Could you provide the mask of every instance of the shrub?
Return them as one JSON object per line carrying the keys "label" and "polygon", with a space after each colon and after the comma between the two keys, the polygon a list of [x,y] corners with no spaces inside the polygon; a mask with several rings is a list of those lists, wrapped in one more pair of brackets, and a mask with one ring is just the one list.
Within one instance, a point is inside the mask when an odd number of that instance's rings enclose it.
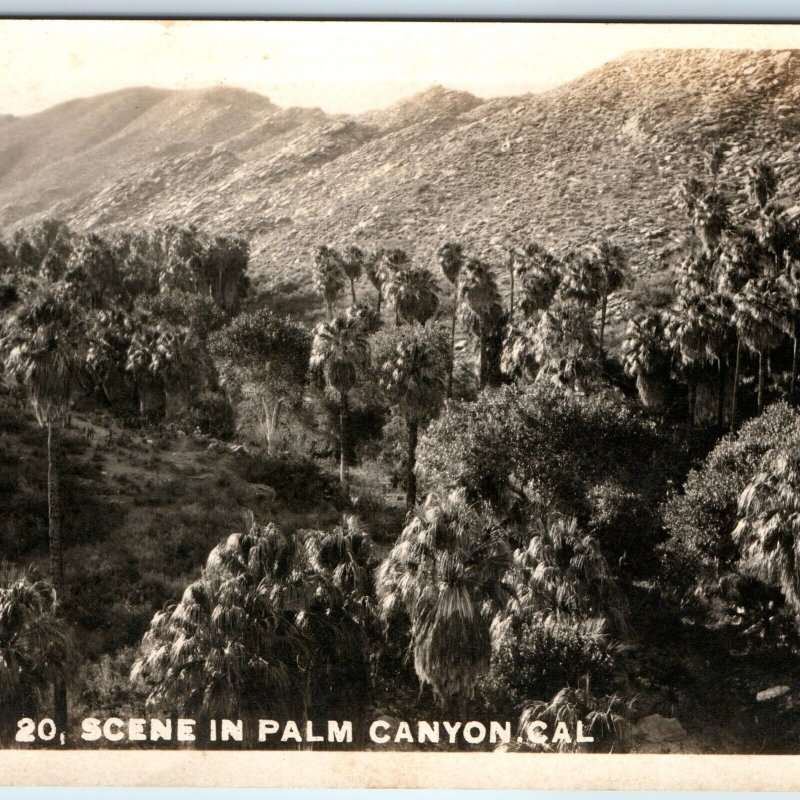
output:
{"label": "shrub", "polygon": [[613,677],[614,663],[613,653],[604,645],[604,640],[572,626],[544,624],[541,620],[523,624],[516,634],[504,637],[496,646],[492,656],[490,670],[479,686],[479,697],[488,710],[503,718],[519,715],[527,703],[541,697],[551,697],[565,686],[576,687],[585,676],[590,676],[593,685],[603,688],[609,688]]}
{"label": "shrub", "polygon": [[[475,403],[450,403],[440,418],[432,422],[421,441],[418,453],[418,471],[425,486],[463,486],[471,500],[489,502],[498,512],[509,513],[510,501],[523,495],[535,505],[577,518],[581,526],[589,527],[599,540],[607,556],[617,563],[627,551],[629,565],[640,572],[657,563],[651,556],[661,534],[649,510],[656,506],[667,482],[684,461],[677,445],[636,407],[608,393],[587,397],[571,395],[544,383],[529,387],[504,387],[498,391],[482,393]],[[625,487],[626,497],[615,497],[619,487]],[[628,526],[632,518],[638,527]]]}
{"label": "shrub", "polygon": [[764,455],[778,442],[785,441],[800,434],[800,415],[784,401],[769,406],[760,416],[747,422],[737,434],[723,437],[701,465],[689,473],[681,492],[672,496],[662,507],[663,522],[670,538],[661,546],[663,570],[668,584],[682,599],[691,594],[706,599],[717,594],[723,577],[737,572],[739,555],[731,534],[737,522],[737,505],[740,494],[754,476]]}

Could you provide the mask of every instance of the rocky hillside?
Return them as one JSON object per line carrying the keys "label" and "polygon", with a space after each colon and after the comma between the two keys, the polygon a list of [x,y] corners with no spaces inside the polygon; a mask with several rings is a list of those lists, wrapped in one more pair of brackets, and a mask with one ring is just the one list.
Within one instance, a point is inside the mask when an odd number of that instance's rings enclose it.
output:
{"label": "rocky hillside", "polygon": [[318,110],[276,108],[267,98],[231,88],[189,93],[139,88],[67,103],[33,116],[0,120],[0,225],[6,231],[45,215],[57,215],[80,227],[161,223],[169,220],[237,231],[252,238],[255,269],[262,285],[291,287],[308,267],[315,244],[403,245],[424,263],[442,240],[456,236],[488,256],[508,239],[535,237],[557,248],[607,234],[626,247],[635,269],[652,271],[670,257],[685,224],[673,198],[676,185],[701,162],[701,149],[720,140],[731,147],[724,177],[735,182],[752,162],[764,155],[780,168],[790,206],[800,198],[800,51],[665,50],[633,52],[558,88],[541,94],[486,100],[438,87],[384,110],[353,117],[331,117]]}

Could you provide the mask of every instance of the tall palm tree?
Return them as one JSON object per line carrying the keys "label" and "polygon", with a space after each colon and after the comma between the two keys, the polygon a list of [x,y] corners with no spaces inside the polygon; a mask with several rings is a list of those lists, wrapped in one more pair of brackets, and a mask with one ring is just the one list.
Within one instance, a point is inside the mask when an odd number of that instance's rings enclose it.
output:
{"label": "tall palm tree", "polygon": [[494,328],[503,315],[502,303],[495,276],[488,264],[477,259],[471,258],[464,265],[462,274],[459,282],[457,299],[460,319],[465,326],[478,340],[479,359],[478,368],[478,382],[481,389],[486,385],[488,373],[487,353],[490,337]]}
{"label": "tall palm tree", "polygon": [[455,358],[455,343],[456,323],[458,311],[458,283],[466,258],[461,244],[456,242],[447,242],[438,249],[437,256],[442,273],[453,287],[454,300],[451,319],[450,340],[450,357],[447,380],[447,398],[452,397],[453,377]]}
{"label": "tall palm tree", "polygon": [[310,362],[310,368],[320,370],[331,390],[338,394],[340,406],[339,425],[340,443],[340,484],[346,488],[348,483],[348,476],[346,431],[349,421],[349,393],[369,363],[369,352],[367,338],[362,325],[356,316],[346,313],[337,315],[333,320],[317,326],[312,344]]}
{"label": "tall palm tree", "polygon": [[775,448],[763,457],[761,469],[740,495],[738,506],[738,520],[733,536],[740,548],[745,565],[768,583],[777,585],[783,592],[786,599],[800,623],[800,572],[797,555],[800,545],[800,445],[796,439]]}
{"label": "tall palm tree", "polygon": [[380,614],[386,623],[405,615],[410,622],[411,645],[416,673],[421,683],[430,685],[442,705],[453,710],[457,717],[463,717],[466,700],[470,697],[479,678],[488,669],[491,650],[489,625],[491,613],[505,602],[508,593],[501,579],[508,564],[509,554],[507,542],[499,529],[467,503],[461,490],[440,498],[430,496],[407,524],[377,573],[377,592]]}
{"label": "tall palm tree", "polygon": [[758,411],[763,410],[765,385],[768,369],[768,360],[770,352],[780,344],[784,334],[791,334],[791,327],[793,316],[788,299],[783,289],[776,279],[763,278],[756,280],[749,280],[741,291],[735,295],[733,321],[743,342],[750,350],[758,355],[759,366],[758,379]]}
{"label": "tall palm tree", "polygon": [[759,209],[764,210],[772,199],[777,189],[777,178],[774,168],[768,163],[762,160],[754,164],[748,169],[747,180],[747,195],[751,202]]}
{"label": "tall palm tree", "polygon": [[663,316],[657,311],[649,311],[629,320],[625,338],[622,344],[623,366],[626,374],[636,378],[638,392],[643,405],[650,407],[662,407],[665,402],[665,384],[669,371],[670,359]]}
{"label": "tall palm tree", "polygon": [[[7,354],[5,365],[7,371],[26,387],[38,424],[47,430],[48,482],[48,533],[51,581],[58,596],[64,592],[64,573],[60,484],[59,435],[62,423],[79,386],[80,366],[83,362],[81,332],[77,314],[55,287],[48,286],[25,298],[3,332],[3,349]],[[67,701],[65,684],[57,682],[55,689],[55,722],[62,731],[67,729]]]}
{"label": "tall palm tree", "polygon": [[75,643],[67,624],[58,613],[57,596],[52,584],[39,580],[34,572],[20,573],[0,566],[0,744],[10,745],[17,730],[17,720],[26,717],[37,718],[47,707],[47,693],[52,691],[54,686],[65,686],[73,677],[77,660]]}
{"label": "tall palm tree", "polygon": [[385,298],[395,306],[395,324],[399,325],[401,320],[410,323],[417,322],[424,325],[435,313],[439,303],[436,284],[432,274],[426,268],[404,267],[398,269],[389,275],[382,286]]}
{"label": "tall palm tree", "polygon": [[373,253],[365,262],[365,273],[377,292],[376,309],[380,316],[385,284],[396,271],[410,265],[410,258],[404,250],[398,248],[392,249],[381,248]]}
{"label": "tall palm tree", "polygon": [[342,264],[344,272],[350,283],[352,305],[356,306],[357,303],[355,289],[355,283],[361,276],[364,269],[365,256],[362,250],[356,246],[351,245],[346,247],[343,255]]}
{"label": "tall palm tree", "polygon": [[[735,304],[734,298],[742,290],[749,280],[755,279],[767,271],[764,266],[765,254],[755,235],[750,231],[744,230],[733,236],[729,236],[721,250],[717,268],[717,290],[730,304]],[[740,333],[732,314],[731,319],[736,340],[735,349],[730,430],[736,428],[737,420],[739,379],[741,370],[741,359],[742,341]]]}
{"label": "tall palm tree", "polygon": [[328,319],[332,319],[336,301],[344,289],[345,277],[342,257],[336,250],[325,245],[317,247],[314,258],[314,265],[312,275],[315,288],[325,301]]}
{"label": "tall palm tree", "polygon": [[410,511],[415,507],[417,492],[415,468],[419,428],[422,423],[436,416],[445,398],[448,366],[448,354],[447,343],[440,332],[423,329],[414,329],[399,341],[390,357],[382,366],[381,383],[405,422],[407,433],[406,480],[406,508]]}
{"label": "tall palm tree", "polygon": [[604,335],[605,331],[608,299],[609,295],[620,290],[625,284],[627,280],[627,260],[621,247],[603,239],[593,249],[593,256],[598,270],[599,286],[601,305],[601,316],[599,338],[599,345],[602,351],[604,345]]}
{"label": "tall palm tree", "polygon": [[515,268],[519,298],[518,304],[525,317],[530,318],[549,307],[555,296],[561,282],[560,263],[548,250],[534,241],[525,247],[521,256],[515,262]]}

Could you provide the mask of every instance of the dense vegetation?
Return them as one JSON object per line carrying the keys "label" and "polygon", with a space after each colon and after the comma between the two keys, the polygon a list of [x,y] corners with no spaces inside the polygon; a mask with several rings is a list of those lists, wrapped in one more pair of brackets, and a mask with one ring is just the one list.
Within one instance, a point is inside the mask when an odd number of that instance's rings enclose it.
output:
{"label": "dense vegetation", "polygon": [[[727,183],[723,147],[708,152],[706,175],[689,177],[677,195],[688,217],[683,248],[669,269],[674,291],[657,307],[627,265],[625,243],[603,240],[557,257],[536,242],[510,248],[501,267],[474,256],[457,241],[443,242],[436,265],[417,265],[405,250],[322,245],[309,257],[324,319],[310,329],[308,315],[284,316],[248,287],[246,241],[179,227],[84,234],[49,219],[0,243],[3,389],[1,556],[15,565],[0,575],[0,742],[13,739],[16,718],[52,715],[59,729],[74,731],[75,709],[216,718],[310,720],[375,718],[514,720],[523,732],[531,720],[582,722],[593,743],[560,740],[547,748],[621,750],[634,745],[633,724],[655,708],[676,712],[674,683],[693,684],[674,663],[679,642],[723,671],[738,658],[754,659],[765,676],[793,670],[800,622],[800,529],[800,415],[796,412],[800,310],[800,227],[774,199],[780,178],[769,164],[757,163],[744,187]],[[202,508],[179,543],[166,515],[154,516],[136,558],[120,563],[111,587],[100,596],[102,545],[130,524],[118,502],[80,492],[79,478],[110,486],[109,474],[81,458],[100,427],[118,460],[141,447],[150,456],[137,480],[159,479],[168,462],[173,471],[160,503]],[[39,454],[29,476],[12,451],[22,440]],[[677,715],[701,737],[704,725],[678,704]],[[158,579],[141,574],[147,559],[162,564]],[[749,197],[744,212],[732,211],[736,191]],[[622,298],[623,319],[610,313],[609,298]],[[72,564],[96,542],[95,562]],[[497,284],[501,268],[509,277],[507,294]]]}

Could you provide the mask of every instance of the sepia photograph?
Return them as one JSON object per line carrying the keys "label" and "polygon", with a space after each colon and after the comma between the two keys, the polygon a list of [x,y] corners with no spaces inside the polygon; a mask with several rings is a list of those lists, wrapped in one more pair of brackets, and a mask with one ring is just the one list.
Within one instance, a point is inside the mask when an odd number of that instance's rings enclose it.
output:
{"label": "sepia photograph", "polygon": [[[296,753],[323,753],[346,783],[412,781],[414,757],[435,753],[455,777],[467,764],[500,765],[524,787],[558,758],[565,786],[587,756],[800,756],[800,29],[792,25],[442,22],[0,19],[0,750],[6,775],[64,753],[113,775],[115,759],[131,753],[143,767],[168,752],[189,784],[194,756],[270,751],[284,769]],[[363,770],[388,754],[395,772],[367,779]]]}

